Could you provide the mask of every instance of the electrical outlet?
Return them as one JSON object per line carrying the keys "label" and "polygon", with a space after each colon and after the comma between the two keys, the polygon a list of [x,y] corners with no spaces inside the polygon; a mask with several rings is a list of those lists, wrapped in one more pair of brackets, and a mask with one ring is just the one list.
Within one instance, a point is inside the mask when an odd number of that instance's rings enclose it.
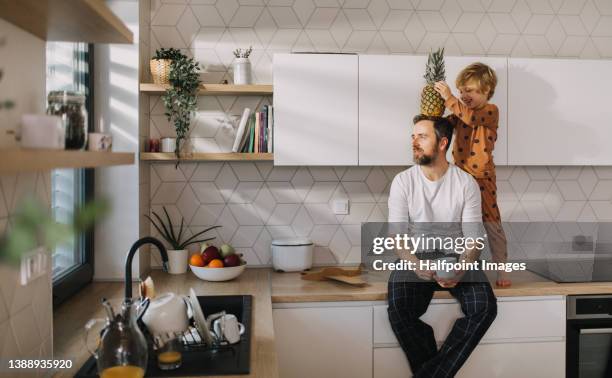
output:
{"label": "electrical outlet", "polygon": [[593,240],[592,236],[579,235],[575,235],[572,239],[572,251],[577,252],[592,252],[593,250]]}
{"label": "electrical outlet", "polygon": [[23,287],[32,281],[44,275],[47,271],[48,257],[45,248],[41,247],[23,255],[21,259],[21,263],[20,274],[21,278],[20,282]]}
{"label": "electrical outlet", "polygon": [[349,214],[349,200],[347,199],[339,199],[333,201],[333,210],[334,214],[343,215],[345,215]]}

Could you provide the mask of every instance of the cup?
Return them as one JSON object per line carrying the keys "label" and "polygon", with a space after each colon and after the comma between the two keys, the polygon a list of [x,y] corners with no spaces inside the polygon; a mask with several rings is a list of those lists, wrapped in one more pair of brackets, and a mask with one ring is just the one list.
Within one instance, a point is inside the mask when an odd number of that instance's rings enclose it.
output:
{"label": "cup", "polygon": [[176,138],[162,138],[161,141],[161,152],[175,152],[176,144]]}
{"label": "cup", "polygon": [[222,316],[218,319],[214,321],[213,325],[213,329],[219,341],[227,340],[226,341],[231,344],[234,344],[240,341],[240,337],[245,331],[245,327],[243,324],[239,323],[236,316],[232,314],[227,314]]}
{"label": "cup", "polygon": [[112,148],[112,135],[103,133],[89,133],[88,138],[88,150],[93,151],[110,151]]}
{"label": "cup", "polygon": [[[448,271],[445,269],[439,269],[435,271],[438,278],[446,279],[450,279],[454,277],[456,273],[452,269]],[[457,261],[455,257],[442,257],[435,260],[439,265],[440,260],[441,261],[446,261],[449,263],[454,263]]]}
{"label": "cup", "polygon": [[178,338],[172,338],[159,347],[156,351],[157,360],[158,366],[161,370],[171,370],[176,369],[180,367],[182,363],[182,341]]}

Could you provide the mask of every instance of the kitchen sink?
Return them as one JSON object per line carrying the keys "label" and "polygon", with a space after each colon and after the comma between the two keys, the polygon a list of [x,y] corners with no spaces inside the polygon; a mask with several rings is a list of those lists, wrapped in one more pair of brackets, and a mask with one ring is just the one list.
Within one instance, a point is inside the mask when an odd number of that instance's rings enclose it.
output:
{"label": "kitchen sink", "polygon": [[[206,317],[214,313],[225,311],[229,314],[234,314],[245,327],[245,331],[238,343],[231,345],[225,345],[209,348],[187,346],[182,357],[182,366],[175,370],[160,370],[157,366],[155,353],[150,350],[148,364],[145,377],[197,376],[224,375],[233,375],[250,374],[250,354],[252,299],[252,295],[233,295],[231,296],[198,296],[198,300]],[[90,357],[74,377],[98,377],[95,358]]]}

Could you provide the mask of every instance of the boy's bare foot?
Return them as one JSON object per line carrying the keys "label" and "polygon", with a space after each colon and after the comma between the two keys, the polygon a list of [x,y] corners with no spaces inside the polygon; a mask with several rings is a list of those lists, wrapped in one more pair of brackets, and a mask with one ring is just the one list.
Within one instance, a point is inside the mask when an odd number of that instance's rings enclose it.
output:
{"label": "boy's bare foot", "polygon": [[507,273],[503,271],[499,271],[497,276],[496,285],[496,286],[501,287],[510,287],[512,283],[510,279],[509,278]]}

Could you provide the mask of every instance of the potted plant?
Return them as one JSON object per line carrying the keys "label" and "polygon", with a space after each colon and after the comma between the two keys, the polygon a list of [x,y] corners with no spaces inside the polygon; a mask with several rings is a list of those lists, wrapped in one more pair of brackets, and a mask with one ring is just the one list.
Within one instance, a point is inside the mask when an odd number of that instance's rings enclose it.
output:
{"label": "potted plant", "polygon": [[188,252],[187,247],[192,244],[205,242],[214,239],[214,237],[203,239],[197,239],[203,234],[215,228],[221,227],[220,225],[209,227],[195,234],[188,238],[183,234],[185,230],[184,223],[184,218],[181,217],[181,223],[177,233],[175,232],[173,224],[165,207],[166,206],[162,206],[166,220],[165,223],[156,212],[152,212],[154,219],[147,215],[144,215],[156,229],[165,241],[169,244],[171,249],[168,250],[169,268],[168,272],[172,274],[182,274],[186,272],[188,267]]}
{"label": "potted plant", "polygon": [[234,50],[233,53],[236,59],[234,61],[234,84],[242,85],[251,84],[252,82],[251,65],[249,57],[252,52],[252,45],[247,49],[243,50],[239,48]]}
{"label": "potted plant", "polygon": [[[189,58],[185,55],[177,51],[171,61],[169,77],[170,86],[162,96],[162,99],[166,110],[165,114],[169,121],[174,123],[176,133],[175,152],[177,158],[180,157],[181,141],[185,139],[189,131],[191,118],[197,107],[197,98],[200,82],[199,76],[200,66],[193,58]],[[178,166],[179,160],[176,161]]]}
{"label": "potted plant", "polygon": [[182,55],[178,49],[171,48],[167,49],[161,48],[156,51],[155,55],[150,61],[150,69],[152,76],[154,84],[169,84],[170,67],[173,60],[177,59],[179,55]]}
{"label": "potted plant", "polygon": [[[4,100],[0,99],[0,111],[5,110],[9,110],[13,108],[14,108],[15,104],[12,100],[8,99]],[[6,43],[6,39],[3,37],[4,38],[0,38],[0,49],[2,46],[3,48]],[[2,80],[4,71],[0,68],[0,81]]]}

